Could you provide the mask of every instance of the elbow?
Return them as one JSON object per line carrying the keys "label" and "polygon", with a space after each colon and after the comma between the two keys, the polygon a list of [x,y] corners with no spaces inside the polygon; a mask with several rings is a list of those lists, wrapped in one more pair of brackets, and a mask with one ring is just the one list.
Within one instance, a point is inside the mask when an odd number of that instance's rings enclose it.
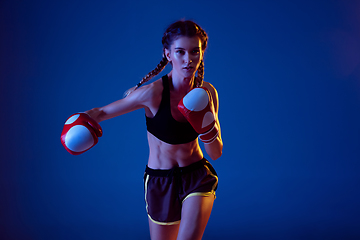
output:
{"label": "elbow", "polygon": [[210,157],[212,160],[216,160],[221,157],[222,153],[222,151],[220,151],[216,153],[211,155]]}
{"label": "elbow", "polygon": [[222,145],[215,149],[214,147],[212,150],[209,154],[209,155],[212,160],[216,160],[222,156],[222,148],[223,148],[222,144],[220,144]]}

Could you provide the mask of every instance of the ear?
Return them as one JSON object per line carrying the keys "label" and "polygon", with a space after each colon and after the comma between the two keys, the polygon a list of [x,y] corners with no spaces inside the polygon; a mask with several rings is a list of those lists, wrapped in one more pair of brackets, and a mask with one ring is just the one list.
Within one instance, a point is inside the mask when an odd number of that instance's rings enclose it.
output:
{"label": "ear", "polygon": [[167,58],[170,63],[171,61],[171,55],[169,50],[165,48],[164,50],[164,54],[166,58]]}

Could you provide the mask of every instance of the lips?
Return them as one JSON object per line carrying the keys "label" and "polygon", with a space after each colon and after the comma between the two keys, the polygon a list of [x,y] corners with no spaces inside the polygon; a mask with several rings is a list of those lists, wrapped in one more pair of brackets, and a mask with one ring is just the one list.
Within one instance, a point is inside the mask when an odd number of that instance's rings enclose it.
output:
{"label": "lips", "polygon": [[188,67],[184,67],[183,69],[188,70],[190,70],[194,68],[190,66],[186,66]]}

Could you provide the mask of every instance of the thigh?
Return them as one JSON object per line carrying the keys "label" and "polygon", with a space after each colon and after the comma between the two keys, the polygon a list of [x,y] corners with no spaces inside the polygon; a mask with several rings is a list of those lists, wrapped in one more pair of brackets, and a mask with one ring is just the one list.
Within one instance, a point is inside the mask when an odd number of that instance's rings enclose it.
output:
{"label": "thigh", "polygon": [[181,203],[179,198],[177,192],[178,187],[174,184],[175,181],[168,177],[156,176],[152,176],[145,174],[144,179],[145,199],[147,212],[150,220],[159,225],[170,225],[179,224],[181,217]]}
{"label": "thigh", "polygon": [[177,238],[178,233],[179,229],[179,224],[169,225],[160,225],[155,223],[151,220],[149,218],[149,225],[151,240],[176,240]]}
{"label": "thigh", "polygon": [[212,194],[208,196],[193,196],[188,198],[183,202],[182,215],[178,236],[178,240],[189,239],[196,240],[200,240],[204,232],[211,213],[215,196]]}

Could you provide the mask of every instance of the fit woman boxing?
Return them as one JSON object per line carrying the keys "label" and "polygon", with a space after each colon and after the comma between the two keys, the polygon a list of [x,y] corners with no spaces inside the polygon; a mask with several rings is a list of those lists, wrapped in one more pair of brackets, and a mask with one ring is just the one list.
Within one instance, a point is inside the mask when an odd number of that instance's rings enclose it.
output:
{"label": "fit woman boxing", "polygon": [[[211,165],[204,157],[199,144],[198,137],[204,144],[204,148],[211,159],[215,160],[221,156],[223,145],[220,132],[220,126],[218,118],[218,96],[216,90],[210,83],[203,81],[204,73],[204,52],[207,46],[208,35],[200,26],[191,21],[177,21],[169,26],[162,37],[163,49],[163,58],[155,69],[146,76],[133,88],[128,91],[125,97],[104,107],[96,108],[71,116],[66,123],[61,138],[64,147],[72,154],[80,154],[95,145],[102,132],[99,122],[139,109],[145,109],[149,150],[149,156],[144,177],[144,184],[146,205],[149,221],[151,240],[166,239],[201,239],[211,213],[218,182],[217,174]],[[161,78],[149,84],[142,86],[147,81],[161,72],[169,62],[173,69]]]}

